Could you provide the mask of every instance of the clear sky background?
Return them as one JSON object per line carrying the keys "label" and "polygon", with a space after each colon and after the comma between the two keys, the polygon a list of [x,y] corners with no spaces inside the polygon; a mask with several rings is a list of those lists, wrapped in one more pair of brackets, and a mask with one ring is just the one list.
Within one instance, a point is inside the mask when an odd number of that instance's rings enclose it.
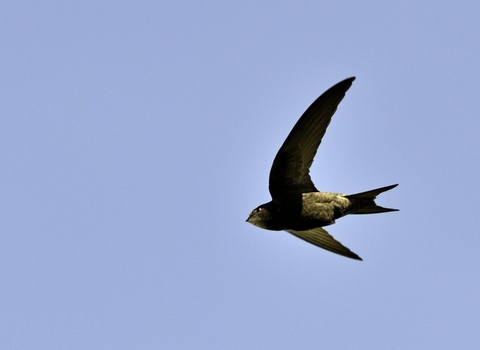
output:
{"label": "clear sky background", "polygon": [[[480,345],[480,239],[478,210],[480,203],[480,1],[240,1],[174,1],[3,1],[0,7],[0,349],[478,349]],[[312,177],[319,190],[354,193],[397,183],[401,185],[377,198],[380,205],[401,209],[396,213],[345,217],[328,231],[364,259],[362,263],[324,251],[283,232],[261,230],[245,222],[251,209],[269,200],[268,177],[273,158],[296,121],[315,98],[336,83],[352,75],[357,77],[334,117],[312,166]]]}

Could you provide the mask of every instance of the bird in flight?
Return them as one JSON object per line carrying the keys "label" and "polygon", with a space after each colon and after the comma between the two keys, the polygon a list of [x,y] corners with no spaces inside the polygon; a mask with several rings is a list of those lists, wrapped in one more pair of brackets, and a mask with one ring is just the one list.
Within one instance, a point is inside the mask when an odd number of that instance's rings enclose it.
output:
{"label": "bird in flight", "polygon": [[343,256],[358,260],[362,260],[359,256],[333,238],[323,227],[334,224],[335,220],[349,214],[372,214],[396,211],[398,209],[384,208],[375,203],[376,196],[397,186],[397,184],[351,195],[318,191],[311,179],[309,171],[318,148],[334,113],[356,77],[351,77],[340,82],[329,89],[316,100],[312,104],[304,113],[295,125],[278,152],[273,162],[269,179],[269,189],[272,200],[255,208],[248,217],[247,222],[264,229],[280,231],[284,230],[299,238],[319,247]]}

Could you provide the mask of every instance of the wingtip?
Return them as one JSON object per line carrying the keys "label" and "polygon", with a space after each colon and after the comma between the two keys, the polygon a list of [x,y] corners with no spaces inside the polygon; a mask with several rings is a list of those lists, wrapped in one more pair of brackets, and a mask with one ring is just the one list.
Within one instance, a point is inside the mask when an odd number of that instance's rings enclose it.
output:
{"label": "wingtip", "polygon": [[347,83],[352,84],[353,82],[356,78],[357,77],[354,76],[347,78],[337,84]]}
{"label": "wingtip", "polygon": [[355,260],[362,261],[363,261],[363,259],[355,253],[351,252],[353,254],[349,255],[345,255],[345,256]]}

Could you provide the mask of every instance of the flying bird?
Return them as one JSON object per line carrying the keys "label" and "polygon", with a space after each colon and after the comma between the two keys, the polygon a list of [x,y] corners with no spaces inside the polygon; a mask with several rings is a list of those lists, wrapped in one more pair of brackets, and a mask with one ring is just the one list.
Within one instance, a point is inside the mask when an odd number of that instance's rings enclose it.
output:
{"label": "flying bird", "polygon": [[397,184],[351,195],[318,191],[311,179],[309,171],[319,146],[333,115],[355,78],[351,77],[340,82],[329,89],[313,102],[297,122],[279,150],[273,162],[269,179],[269,190],[272,198],[270,202],[260,205],[252,211],[246,221],[260,228],[279,231],[284,230],[299,238],[319,247],[340,255],[354,259],[362,260],[359,256],[333,238],[323,227],[334,224],[335,220],[349,214],[373,214],[395,211],[399,209],[383,208],[375,203],[376,196],[397,186]]}

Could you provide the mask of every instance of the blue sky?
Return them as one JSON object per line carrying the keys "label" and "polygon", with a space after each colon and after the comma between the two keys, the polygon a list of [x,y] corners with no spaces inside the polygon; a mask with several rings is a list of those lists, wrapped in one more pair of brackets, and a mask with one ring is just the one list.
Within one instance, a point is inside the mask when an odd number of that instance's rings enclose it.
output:
{"label": "blue sky", "polygon": [[[237,2],[135,1],[30,2],[5,0],[0,6],[0,108],[0,348],[9,349],[471,349],[480,346],[480,235],[477,209],[480,196],[480,88],[480,3],[472,1],[418,2],[256,1]],[[396,183],[401,185],[378,198],[379,205],[401,209],[397,213],[345,217],[328,231],[364,259],[362,263],[321,250],[286,233],[261,230],[244,222],[252,208],[269,200],[268,175],[275,154],[298,118],[316,97],[337,82],[351,76],[357,77],[330,124],[310,172],[318,189],[352,194]]]}

